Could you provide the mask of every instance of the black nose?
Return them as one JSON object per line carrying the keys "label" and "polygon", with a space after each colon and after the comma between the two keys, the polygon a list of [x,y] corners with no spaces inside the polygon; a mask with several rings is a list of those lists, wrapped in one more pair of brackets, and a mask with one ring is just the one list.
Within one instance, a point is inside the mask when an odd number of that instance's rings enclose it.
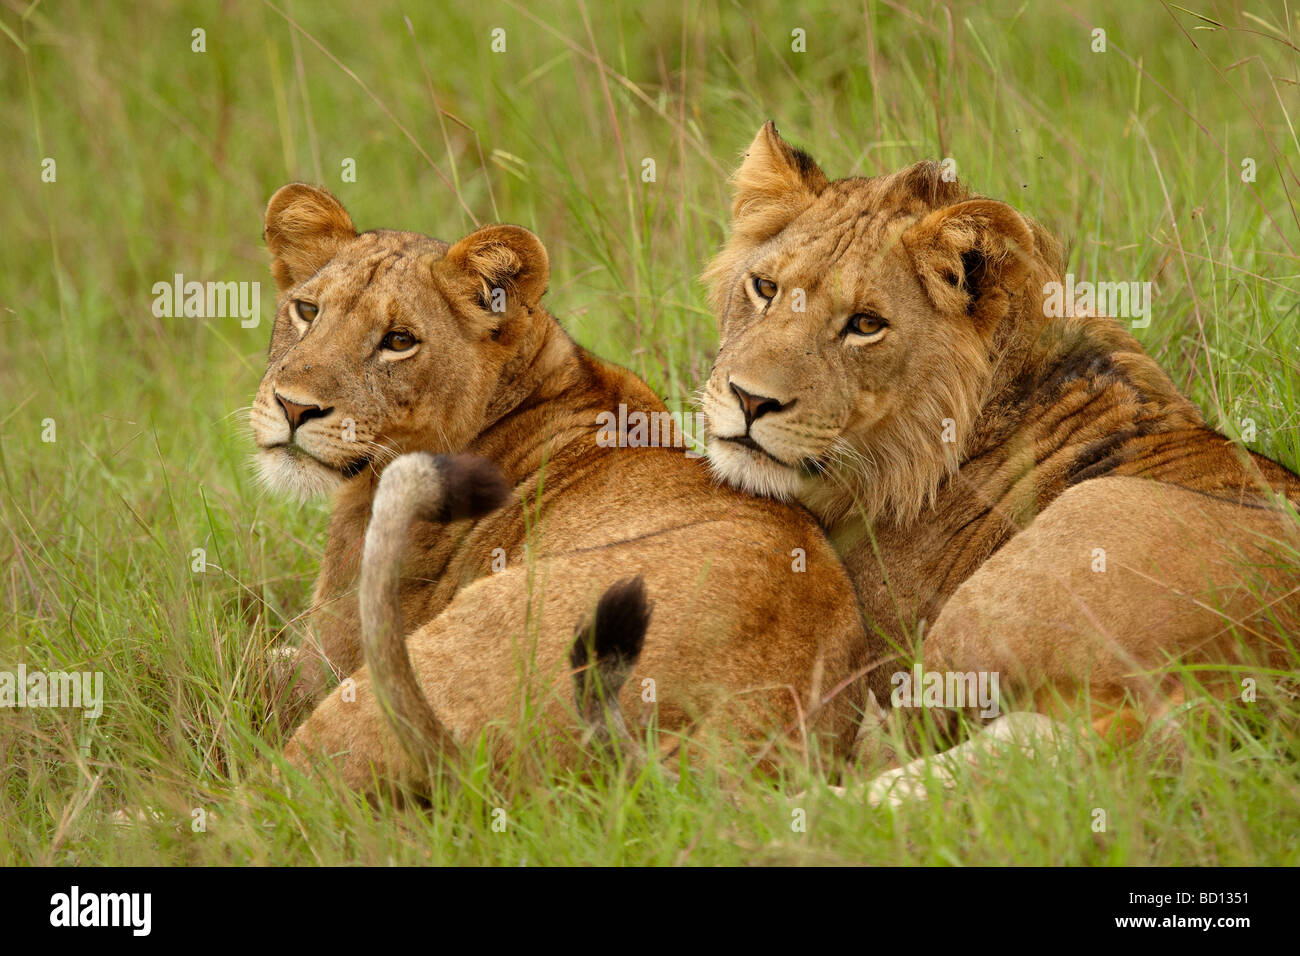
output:
{"label": "black nose", "polygon": [[283,409],[287,421],[292,432],[309,420],[327,415],[333,408],[323,408],[318,405],[305,405],[291,401],[276,393],[275,397]]}
{"label": "black nose", "polygon": [[789,407],[793,402],[783,404],[775,399],[752,395],[748,393],[733,383],[730,383],[730,389],[737,397],[746,421],[747,429],[758,419],[769,412],[778,411]]}

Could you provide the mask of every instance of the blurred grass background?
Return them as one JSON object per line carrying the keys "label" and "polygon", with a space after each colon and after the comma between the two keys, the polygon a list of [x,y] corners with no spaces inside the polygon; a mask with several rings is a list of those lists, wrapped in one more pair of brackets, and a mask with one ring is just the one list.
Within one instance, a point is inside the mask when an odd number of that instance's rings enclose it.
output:
{"label": "blurred grass background", "polygon": [[[791,832],[789,808],[757,783],[730,795],[713,786],[559,784],[504,794],[482,779],[430,814],[377,810],[327,789],[286,797],[258,775],[278,740],[269,727],[264,648],[297,639],[325,531],[325,507],[266,499],[252,480],[244,414],[261,374],[274,298],[260,233],[265,199],[287,180],[318,181],[344,200],[360,228],[403,227],[451,239],[496,218],[535,229],[552,254],[551,310],[581,343],[638,371],[676,407],[689,407],[717,342],[696,276],[725,233],[728,174],[764,119],[810,150],[830,176],[881,174],[922,158],[953,158],[964,182],[1041,220],[1069,242],[1076,278],[1156,283],[1152,325],[1137,334],[1215,423],[1294,468],[1300,463],[1300,333],[1297,8],[1280,2],[800,2],[365,4],[4,2],[0,6],[0,167],[5,175],[0,260],[0,668],[104,670],[109,698],[98,721],[54,711],[0,711],[0,860],[7,862],[452,862],[1295,863],[1300,822],[1295,701],[1273,697],[1271,715],[1234,711],[1188,725],[1188,758],[1167,769],[1133,750],[1092,752],[1069,780],[1022,762],[957,798],[886,813],[835,800],[819,805],[805,833]],[[261,281],[263,322],[154,317],[152,286],[179,273],[189,281]],[[148,806],[158,814],[135,828],[114,825],[112,814]],[[508,833],[491,832],[488,810],[510,800]],[[193,809],[210,808],[221,822],[192,833]],[[1110,807],[1112,831],[1093,833],[1089,812]],[[206,549],[208,571],[192,573],[192,549]],[[1105,29],[1106,52],[1094,52],[1093,28]],[[41,181],[44,159],[55,160],[55,182]]]}

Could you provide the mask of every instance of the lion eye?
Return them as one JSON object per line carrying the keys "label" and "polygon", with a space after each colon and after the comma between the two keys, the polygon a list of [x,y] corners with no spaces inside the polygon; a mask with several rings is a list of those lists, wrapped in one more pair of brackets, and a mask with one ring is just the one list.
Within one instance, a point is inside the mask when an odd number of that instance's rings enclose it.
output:
{"label": "lion eye", "polygon": [[858,313],[850,317],[846,325],[845,331],[851,333],[862,336],[875,336],[888,327],[888,322],[882,317],[873,313]]}
{"label": "lion eye", "polygon": [[293,303],[294,310],[298,318],[303,321],[309,323],[315,319],[319,312],[319,307],[315,304],[302,300],[295,300]]}
{"label": "lion eye", "polygon": [[773,299],[777,293],[778,287],[776,283],[769,279],[759,277],[755,277],[753,283],[754,291],[763,299],[769,301]]}
{"label": "lion eye", "polygon": [[409,350],[417,344],[415,337],[407,331],[396,330],[386,334],[380,344],[381,348],[392,351],[401,352]]}

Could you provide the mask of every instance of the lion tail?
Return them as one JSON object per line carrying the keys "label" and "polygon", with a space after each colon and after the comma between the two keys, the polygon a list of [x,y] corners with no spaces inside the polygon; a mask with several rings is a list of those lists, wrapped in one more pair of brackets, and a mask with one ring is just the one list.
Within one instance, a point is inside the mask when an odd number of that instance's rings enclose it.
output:
{"label": "lion tail", "polygon": [[363,653],[377,701],[405,752],[419,766],[436,767],[443,754],[455,753],[455,742],[448,728],[435,715],[416,679],[407,649],[400,602],[400,571],[409,527],[416,518],[440,523],[486,515],[504,504],[511,492],[499,470],[487,459],[470,455],[436,455],[420,452],[399,456],[386,467],[380,477],[365,538],[359,589]]}
{"label": "lion tail", "polygon": [[647,599],[644,580],[640,575],[617,582],[608,588],[598,600],[594,615],[582,621],[577,627],[570,655],[576,703],[585,728],[585,740],[603,743],[632,743],[617,697],[640,656],[649,624],[652,606]]}

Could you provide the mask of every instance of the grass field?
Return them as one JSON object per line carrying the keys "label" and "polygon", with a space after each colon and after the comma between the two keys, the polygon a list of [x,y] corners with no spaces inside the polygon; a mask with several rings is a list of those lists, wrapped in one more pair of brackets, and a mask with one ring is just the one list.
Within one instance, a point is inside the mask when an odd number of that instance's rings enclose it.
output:
{"label": "grass field", "polygon": [[[106,701],[99,719],[64,710],[0,709],[0,862],[23,864],[449,863],[456,864],[1294,864],[1300,861],[1300,707],[1283,680],[1262,680],[1258,705],[1200,705],[1187,716],[1183,759],[1091,742],[1060,772],[1018,757],[952,796],[890,811],[825,796],[825,777],[793,766],[784,784],[696,779],[676,787],[656,775],[540,784],[477,770],[430,811],[376,807],[329,787],[273,786],[265,770],[277,751],[265,649],[301,640],[327,509],[269,498],[254,480],[245,412],[261,375],[275,297],[259,232],[266,199],[284,181],[321,182],[345,201],[359,227],[398,226],[453,239],[494,218],[527,225],[551,251],[550,309],[581,343],[636,370],[676,407],[690,407],[717,340],[696,276],[725,233],[728,173],[764,119],[810,150],[832,176],[882,173],[923,158],[952,158],[967,185],[1020,206],[1071,243],[1070,269],[1078,278],[1155,282],[1153,321],[1138,336],[1214,423],[1295,469],[1300,463],[1299,8],[1276,1],[823,2],[359,4],[346,15],[309,2],[146,4],[6,0],[0,9],[0,165],[5,177],[0,283],[0,669],[103,671]],[[187,280],[261,283],[261,323],[154,315],[154,285]],[[807,809],[807,827],[792,827],[792,808]],[[144,823],[114,822],[149,807]]]}

